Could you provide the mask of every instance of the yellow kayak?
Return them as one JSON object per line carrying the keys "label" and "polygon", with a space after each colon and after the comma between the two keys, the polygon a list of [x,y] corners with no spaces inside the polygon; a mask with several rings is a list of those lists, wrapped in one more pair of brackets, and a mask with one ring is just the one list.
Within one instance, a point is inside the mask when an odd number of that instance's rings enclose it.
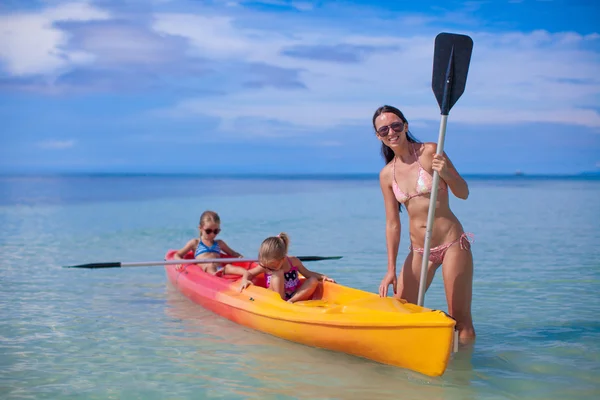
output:
{"label": "yellow kayak", "polygon": [[[282,300],[277,293],[264,288],[264,276],[256,277],[254,284],[240,292],[237,280],[239,276],[213,276],[202,271],[200,267],[191,264],[165,266],[169,281],[191,300],[212,311],[241,325],[285,339],[310,346],[343,352],[385,364],[409,369],[431,376],[441,376],[446,369],[452,350],[455,321],[444,312],[417,306],[395,298],[381,298],[376,294],[329,282],[322,282],[311,300],[291,304]],[[172,261],[174,250],[167,252],[166,259]],[[251,263],[236,263],[245,268],[249,268]]]}

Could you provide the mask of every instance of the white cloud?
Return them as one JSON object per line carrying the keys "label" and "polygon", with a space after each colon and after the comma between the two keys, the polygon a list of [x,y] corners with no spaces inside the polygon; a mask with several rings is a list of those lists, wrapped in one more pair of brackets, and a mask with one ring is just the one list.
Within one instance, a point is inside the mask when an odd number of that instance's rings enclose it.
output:
{"label": "white cloud", "polygon": [[257,3],[266,5],[277,6],[285,6],[293,8],[299,11],[311,11],[314,7],[313,3],[306,1],[300,1],[278,0],[241,0],[238,2],[234,2],[232,1],[226,2],[226,5],[239,5],[245,3]]}
{"label": "white cloud", "polygon": [[[298,76],[307,90],[264,88],[234,92],[217,97],[188,98],[159,113],[177,117],[203,115],[222,118],[224,130],[237,119],[246,118],[256,122],[255,131],[261,131],[259,120],[295,125],[301,130],[369,122],[370,115],[380,104],[392,104],[402,108],[414,124],[439,120],[439,110],[431,89],[431,68],[433,53],[434,34],[411,34],[406,32],[421,32],[439,18],[417,14],[399,15],[393,20],[404,29],[376,30],[358,35],[352,25],[329,24],[325,27],[298,14],[298,24],[280,20],[281,14],[242,12],[238,7],[225,7],[221,14],[215,14],[215,9],[205,9],[200,13],[155,13],[150,28],[156,33],[185,39],[189,45],[186,61],[208,59],[218,76],[220,61],[231,64],[260,63],[300,71]],[[598,33],[583,35],[573,32],[552,33],[538,29],[532,32],[469,32],[474,40],[474,50],[465,93],[451,112],[451,120],[476,124],[508,124],[528,122],[547,122],[599,128],[600,120],[597,106],[600,95]],[[70,3],[48,8],[40,12],[0,16],[0,54],[10,74],[17,76],[43,74],[53,77],[71,68],[95,62],[95,58],[112,60],[116,64],[157,64],[172,42],[156,43],[133,29],[105,27],[99,34],[86,36],[81,42],[87,52],[66,50],[69,36],[54,26],[54,22],[106,20],[110,14],[87,3]],[[338,62],[288,56],[283,51],[293,46],[339,46],[388,47],[385,51],[366,52],[360,62]],[[309,10],[313,3],[265,0],[262,2]],[[390,22],[369,16],[370,27]],[[247,81],[243,75],[232,80]]]}
{"label": "white cloud", "polygon": [[257,29],[239,28],[235,26],[233,17],[226,16],[193,15],[187,14],[156,14],[152,28],[159,33],[183,37],[189,40],[191,45],[191,55],[221,59],[235,59],[248,62],[253,61],[268,62],[273,60],[273,54],[289,41],[275,33]]}
{"label": "white cloud", "polygon": [[312,3],[304,1],[292,1],[291,5],[295,8],[300,11],[309,11],[313,9],[314,7],[314,5]]}
{"label": "white cloud", "polygon": [[[171,110],[173,115],[208,115],[228,119],[249,117],[280,121],[310,128],[329,127],[345,123],[363,121],[382,103],[394,104],[406,110],[409,120],[439,120],[439,110],[431,89],[431,70],[434,36],[379,36],[375,34],[358,36],[342,31],[297,31],[292,35],[264,30],[237,27],[234,18],[169,14],[156,15],[155,29],[165,33],[188,37],[198,54],[231,60],[262,61],[281,67],[300,69],[302,81],[309,90],[302,92],[273,89],[231,94],[218,99],[196,98],[182,101]],[[600,114],[592,108],[600,95],[600,80],[596,77],[600,64],[600,54],[585,48],[584,44],[599,41],[599,34],[581,35],[573,32],[553,33],[539,30],[528,33],[517,32],[499,33],[470,33],[475,42],[466,92],[451,112],[452,120],[478,124],[509,124],[527,122],[545,122],[600,127]],[[342,43],[359,46],[390,46],[399,49],[372,53],[360,63],[336,63],[288,57],[280,52],[286,47],[299,44],[305,46]]]}
{"label": "white cloud", "polygon": [[75,146],[75,141],[73,140],[49,140],[47,141],[40,142],[39,141],[38,146],[45,149],[49,149],[58,150],[71,148]]}
{"label": "white cloud", "polygon": [[0,17],[0,60],[4,61],[8,73],[17,76],[44,74],[50,75],[76,65],[84,65],[93,62],[94,58],[92,54],[76,51],[70,51],[63,49],[69,39],[68,35],[54,26],[55,22],[104,20],[110,17],[108,13],[86,3],[67,3],[36,12],[7,14]]}

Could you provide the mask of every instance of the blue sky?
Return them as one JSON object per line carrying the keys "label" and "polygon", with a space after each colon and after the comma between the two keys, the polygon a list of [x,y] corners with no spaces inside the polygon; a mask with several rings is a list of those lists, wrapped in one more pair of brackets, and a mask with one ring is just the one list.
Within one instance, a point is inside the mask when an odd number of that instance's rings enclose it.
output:
{"label": "blue sky", "polygon": [[73,172],[284,173],[377,173],[383,164],[370,119],[377,106],[390,103],[404,110],[412,131],[421,141],[437,141],[440,113],[430,85],[434,38],[441,31],[469,34],[475,42],[466,90],[449,115],[445,149],[462,173],[575,173],[600,170],[600,36],[597,21],[600,9],[596,1],[500,0],[480,1],[288,1],[284,0],[178,1],[171,0],[10,1],[0,4],[0,172]]}

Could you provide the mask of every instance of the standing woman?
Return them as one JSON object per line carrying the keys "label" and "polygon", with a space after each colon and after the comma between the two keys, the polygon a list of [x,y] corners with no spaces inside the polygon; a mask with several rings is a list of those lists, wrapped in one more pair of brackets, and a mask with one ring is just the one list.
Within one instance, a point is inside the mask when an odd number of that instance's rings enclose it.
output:
{"label": "standing woman", "polygon": [[[385,205],[386,221],[386,240],[388,259],[387,272],[379,287],[380,296],[387,297],[388,285],[393,284],[395,296],[417,304],[421,268],[434,169],[440,177],[427,274],[426,289],[430,286],[437,269],[441,264],[449,314],[457,321],[460,341],[464,343],[476,338],[471,313],[473,270],[473,259],[469,240],[470,234],[465,233],[460,222],[449,208],[449,189],[457,198],[466,199],[469,194],[468,185],[458,173],[446,154],[436,155],[437,143],[420,143],[408,132],[408,122],[400,110],[388,105],[376,109],[373,118],[373,124],[377,137],[382,143],[382,151],[386,164],[380,172],[380,183]],[[410,251],[397,279],[396,264],[401,230],[398,205],[405,207],[409,218]]]}

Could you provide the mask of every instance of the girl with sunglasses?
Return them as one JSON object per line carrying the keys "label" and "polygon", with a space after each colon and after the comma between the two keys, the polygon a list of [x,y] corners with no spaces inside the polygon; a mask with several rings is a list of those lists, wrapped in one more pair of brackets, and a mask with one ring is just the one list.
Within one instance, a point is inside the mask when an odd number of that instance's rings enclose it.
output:
{"label": "girl with sunglasses", "polygon": [[[240,287],[240,292],[252,283],[252,279],[261,273],[265,273],[266,281],[266,287],[280,294],[281,298],[291,303],[310,299],[317,288],[319,281],[324,281],[335,282],[334,280],[322,274],[308,270],[298,258],[287,255],[289,243],[289,236],[285,233],[280,233],[278,236],[270,237],[264,240],[260,246],[258,258],[259,262],[258,266],[247,271],[243,276]],[[304,282],[300,282],[300,273],[306,278]]]}
{"label": "girl with sunglasses", "polygon": [[[199,238],[192,239],[182,248],[174,254],[174,259],[183,259],[188,252],[193,251],[196,259],[203,259],[218,258],[223,254],[229,257],[233,257],[242,258],[243,256],[229,247],[223,240],[217,240],[216,237],[220,232],[220,217],[215,211],[206,211],[201,214],[199,225]],[[224,274],[244,275],[246,269],[228,264],[223,266],[223,275]],[[220,263],[203,263],[199,266],[206,272],[215,275],[219,266],[222,266]]]}

